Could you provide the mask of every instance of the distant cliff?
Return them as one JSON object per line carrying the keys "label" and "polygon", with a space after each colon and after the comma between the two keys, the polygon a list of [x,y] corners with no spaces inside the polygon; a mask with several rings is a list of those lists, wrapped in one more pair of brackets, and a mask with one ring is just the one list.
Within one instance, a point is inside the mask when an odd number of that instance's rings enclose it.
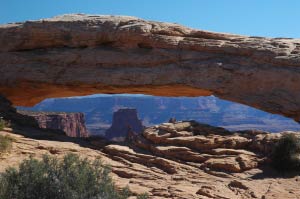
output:
{"label": "distant cliff", "polygon": [[86,127],[85,122],[85,118],[83,113],[76,113],[54,112],[40,112],[22,111],[18,111],[22,114],[31,116],[35,118],[40,128],[59,130],[61,130],[66,133],[67,136],[74,137],[88,137],[89,133]]}
{"label": "distant cliff", "polygon": [[119,109],[118,111],[114,112],[112,124],[110,128],[106,131],[106,138],[117,141],[123,141],[127,135],[129,131],[137,133],[141,133],[144,128],[140,119],[138,118],[136,109],[127,108],[125,109]]}

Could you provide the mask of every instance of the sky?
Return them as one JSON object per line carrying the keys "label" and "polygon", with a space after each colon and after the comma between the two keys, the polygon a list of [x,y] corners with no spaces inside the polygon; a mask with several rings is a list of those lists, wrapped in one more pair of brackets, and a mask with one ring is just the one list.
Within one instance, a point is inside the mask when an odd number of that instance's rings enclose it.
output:
{"label": "sky", "polygon": [[0,0],[0,24],[30,20],[34,20],[52,17],[58,15],[70,13],[103,14],[108,15],[126,15],[139,17],[145,19],[151,20],[177,23],[194,28],[212,31],[238,34],[254,36],[277,37],[285,37],[300,38],[300,0]]}

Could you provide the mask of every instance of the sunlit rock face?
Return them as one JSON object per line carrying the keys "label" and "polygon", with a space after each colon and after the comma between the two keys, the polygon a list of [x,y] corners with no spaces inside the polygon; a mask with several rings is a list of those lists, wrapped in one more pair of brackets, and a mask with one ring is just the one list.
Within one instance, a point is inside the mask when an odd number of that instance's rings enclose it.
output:
{"label": "sunlit rock face", "polygon": [[[128,138],[128,145],[95,141],[88,142],[81,140],[79,144],[70,141],[75,139],[67,139],[60,135],[52,136],[50,141],[46,139],[34,139],[30,136],[23,136],[10,132],[1,131],[1,134],[8,135],[15,139],[10,153],[0,155],[0,173],[11,167],[18,168],[19,163],[31,157],[41,159],[45,154],[52,155],[57,158],[61,158],[65,155],[70,153],[79,155],[83,159],[100,159],[103,164],[111,166],[111,174],[118,189],[126,187],[135,195],[147,192],[150,199],[198,199],[202,198],[243,199],[257,198],[278,199],[295,199],[300,195],[299,184],[300,177],[296,173],[289,175],[276,174],[268,167],[270,151],[281,137],[288,132],[270,134],[265,132],[257,131],[231,132],[224,129],[188,121],[184,122],[166,123],[146,128],[142,134],[136,135],[132,133]],[[45,132],[36,131],[40,134],[44,134]],[[300,136],[298,132],[293,135]]]}
{"label": "sunlit rock face", "polygon": [[40,128],[47,129],[56,130],[60,130],[64,132],[67,136],[72,137],[87,137],[89,136],[89,132],[86,128],[85,122],[85,118],[83,113],[75,113],[53,112],[39,112],[23,111],[19,111],[19,113],[33,117],[37,122]]}
{"label": "sunlit rock face", "polygon": [[245,104],[273,113],[281,114],[296,120],[300,120],[300,39],[292,39],[251,37],[210,32],[192,29],[176,24],[147,21],[133,17],[115,16],[93,16],[81,15],[67,15],[36,21],[4,25],[0,25],[0,92],[6,96],[16,105],[33,105],[42,100],[51,97],[76,96],[97,93],[140,93],[164,96],[204,96],[213,94],[221,98]]}

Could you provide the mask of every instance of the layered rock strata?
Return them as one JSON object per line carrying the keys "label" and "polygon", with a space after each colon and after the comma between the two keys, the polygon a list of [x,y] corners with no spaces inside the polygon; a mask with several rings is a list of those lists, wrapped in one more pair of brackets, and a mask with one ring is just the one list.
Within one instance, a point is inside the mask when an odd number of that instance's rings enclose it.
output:
{"label": "layered rock strata", "polygon": [[[257,131],[247,131],[231,132],[224,129],[202,124],[193,121],[166,123],[151,127],[145,129],[142,134],[135,134],[131,133],[127,139],[129,146],[109,145],[105,147],[103,151],[113,160],[122,162],[132,168],[137,164],[147,166],[149,173],[143,170],[133,169],[128,170],[123,167],[114,167],[112,171],[122,178],[128,179],[129,184],[135,189],[139,187],[143,190],[150,190],[152,198],[222,198],[226,199],[245,198],[294,198],[297,191],[294,186],[297,177],[284,180],[283,182],[279,174],[270,168],[270,155],[275,145],[283,134],[293,133],[300,137],[300,133],[292,132],[272,133]],[[287,183],[293,188],[288,188],[281,183]]]}
{"label": "layered rock strata", "polygon": [[85,118],[83,113],[75,113],[53,112],[42,112],[22,111],[18,111],[19,113],[33,117],[37,122],[40,128],[45,129],[56,130],[60,130],[64,132],[67,136],[74,137],[88,137],[89,133],[86,127],[85,122]]}
{"label": "layered rock strata", "polygon": [[51,97],[74,96],[98,93],[140,93],[167,96],[188,96],[215,95],[221,98],[249,105],[273,113],[281,114],[299,121],[300,117],[300,39],[253,37],[211,32],[192,29],[176,24],[148,21],[134,17],[118,16],[100,16],[76,14],[20,23],[1,25],[0,30],[0,92],[6,96],[16,105],[33,105],[42,100]]}
{"label": "layered rock strata", "polygon": [[281,135],[282,134],[272,134],[265,132],[251,131],[231,132],[224,129],[210,126],[192,121],[187,122],[167,123],[145,129],[142,135],[131,134],[128,139],[131,147],[144,150],[153,154],[156,156],[193,165],[206,171],[213,172],[238,173],[257,168],[267,160],[275,144]]}
{"label": "layered rock strata", "polygon": [[111,127],[106,131],[105,136],[107,139],[111,140],[120,141],[124,141],[127,136],[128,132],[133,132],[138,134],[141,133],[144,128],[141,121],[138,117],[137,112],[137,110],[132,108],[122,108],[124,109],[120,109],[113,114],[113,119]]}
{"label": "layered rock strata", "polygon": [[[192,122],[178,122],[173,124],[167,123],[147,128],[141,136],[132,134],[128,138],[129,146],[124,145],[108,144],[100,141],[87,143],[83,141],[78,144],[71,142],[72,138],[54,137],[50,140],[41,139],[37,140],[15,134],[7,129],[0,134],[7,134],[15,138],[13,144],[12,149],[9,153],[1,154],[0,163],[0,173],[10,166],[17,166],[23,159],[31,157],[42,158],[43,154],[53,155],[59,158],[69,153],[75,153],[84,158],[93,159],[100,158],[105,163],[111,165],[112,175],[118,187],[128,187],[135,194],[147,192],[151,199],[205,199],[210,198],[235,199],[262,198],[275,199],[282,198],[293,199],[300,195],[299,186],[300,176],[282,176],[268,167],[268,155],[275,144],[282,135],[290,132],[271,134],[264,132],[251,131],[237,132],[229,132],[222,129]],[[29,134],[33,131],[27,128],[23,134]],[[95,143],[99,150],[95,150]],[[39,133],[36,128],[34,133]]]}

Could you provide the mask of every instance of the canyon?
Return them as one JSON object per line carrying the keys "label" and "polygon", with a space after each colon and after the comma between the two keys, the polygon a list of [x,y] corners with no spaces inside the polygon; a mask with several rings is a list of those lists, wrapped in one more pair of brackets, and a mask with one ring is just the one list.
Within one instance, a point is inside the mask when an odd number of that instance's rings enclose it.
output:
{"label": "canyon", "polygon": [[31,106],[47,98],[85,95],[96,93],[139,93],[163,96],[201,96],[214,95],[218,97],[258,108],[267,112],[280,114],[300,121],[300,68],[300,40],[285,38],[267,38],[210,32],[188,28],[177,24],[148,21],[134,17],[120,16],[72,14],[59,16],[48,19],[1,25],[0,30],[0,57],[1,67],[0,92],[8,98],[15,105]]}

